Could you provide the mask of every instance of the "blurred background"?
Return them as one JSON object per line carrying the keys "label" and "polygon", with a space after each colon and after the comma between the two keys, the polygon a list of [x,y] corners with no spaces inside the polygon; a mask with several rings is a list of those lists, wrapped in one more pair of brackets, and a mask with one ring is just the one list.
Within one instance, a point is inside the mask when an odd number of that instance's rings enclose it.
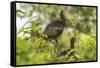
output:
{"label": "blurred background", "polygon": [[70,46],[70,38],[72,37],[76,37],[75,50],[78,57],[79,57],[78,60],[74,60],[74,58],[72,58],[65,62],[72,62],[89,61],[95,61],[96,59],[96,7],[88,7],[72,6],[52,5],[34,4],[17,3],[16,14],[17,34],[17,43],[16,47],[17,53],[16,52],[17,65],[34,64],[39,64],[56,63],[63,62],[64,60],[64,58],[56,56],[55,57],[55,53],[53,51],[55,43],[55,42],[53,43],[52,41],[48,41],[44,39],[40,36],[42,35],[44,31],[46,26],[51,22],[55,20],[60,18],[60,14],[61,8],[63,8],[65,9],[67,14],[66,15],[69,22],[66,22],[66,26],[67,25],[64,29],[62,34],[58,37],[60,47],[58,48],[59,52],[64,50]]}

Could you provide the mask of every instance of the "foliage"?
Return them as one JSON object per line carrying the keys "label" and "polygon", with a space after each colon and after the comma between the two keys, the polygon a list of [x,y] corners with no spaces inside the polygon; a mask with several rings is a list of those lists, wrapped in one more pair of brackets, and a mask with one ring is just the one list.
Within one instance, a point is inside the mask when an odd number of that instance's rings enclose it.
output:
{"label": "foliage", "polygon": [[[27,18],[28,20],[29,21],[25,21],[23,25],[22,25],[20,29],[18,25],[17,28],[17,34],[16,43],[17,41],[16,50],[16,60],[17,65],[34,64],[39,64],[56,63],[60,63],[64,62],[64,63],[68,62],[72,62],[89,61],[95,61],[96,59],[96,8],[94,7],[88,7],[70,6],[52,5],[28,4],[18,3],[17,6],[16,11],[17,19],[20,19],[22,21]],[[55,47],[56,43],[55,40],[47,40],[44,38],[45,36],[43,33],[44,30],[46,25],[52,21],[57,20],[55,19],[60,18],[59,12],[60,12],[63,7],[65,9],[67,14],[66,15],[67,20],[66,25],[67,25],[62,34],[58,38],[59,43],[57,47],[56,45]],[[70,44],[70,40],[73,36],[76,37],[75,49],[73,50],[75,51],[74,56],[72,56],[66,59],[66,56],[57,56],[57,55],[54,50],[55,50],[55,48],[60,52],[68,48]],[[17,25],[20,23],[19,20],[17,21]],[[69,53],[70,55],[70,52]]]}

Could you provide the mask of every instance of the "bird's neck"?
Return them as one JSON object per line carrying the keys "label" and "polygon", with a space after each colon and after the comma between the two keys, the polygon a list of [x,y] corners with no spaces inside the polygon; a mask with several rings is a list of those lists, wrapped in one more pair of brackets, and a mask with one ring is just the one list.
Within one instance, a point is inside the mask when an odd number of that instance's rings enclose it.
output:
{"label": "bird's neck", "polygon": [[65,22],[61,20],[60,21],[60,25],[65,26]]}
{"label": "bird's neck", "polygon": [[71,43],[71,49],[75,48],[74,47],[74,43]]}

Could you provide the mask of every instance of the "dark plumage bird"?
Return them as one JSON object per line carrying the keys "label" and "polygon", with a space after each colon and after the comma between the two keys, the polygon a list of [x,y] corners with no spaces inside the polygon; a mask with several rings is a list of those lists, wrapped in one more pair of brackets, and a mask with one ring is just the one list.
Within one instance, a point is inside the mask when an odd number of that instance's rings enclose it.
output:
{"label": "dark plumage bird", "polygon": [[[72,50],[73,48],[74,50],[74,44],[76,40],[75,36],[74,38],[73,36],[70,40],[70,45],[71,47],[70,48],[65,50],[61,52],[60,52],[59,56],[66,56],[64,55],[68,54],[68,52]],[[75,52],[73,52],[72,51],[70,55],[74,53]]]}
{"label": "dark plumage bird", "polygon": [[80,59],[80,58],[75,50],[74,45],[74,44],[76,40],[75,36],[74,38],[73,36],[70,40],[70,45],[71,43],[70,47],[71,46],[70,48],[65,50],[61,52],[59,52],[61,53],[57,55],[63,57],[64,61],[62,62],[67,62],[65,61],[70,62],[69,59],[72,58],[73,58],[73,63],[75,60],[75,62]]}
{"label": "dark plumage bird", "polygon": [[66,11],[62,10],[61,9],[60,15],[60,19],[54,21],[47,25],[44,31],[44,35],[45,33],[47,35],[47,39],[56,39],[60,34],[61,36],[61,34],[63,31],[65,24],[65,17],[64,12]]}

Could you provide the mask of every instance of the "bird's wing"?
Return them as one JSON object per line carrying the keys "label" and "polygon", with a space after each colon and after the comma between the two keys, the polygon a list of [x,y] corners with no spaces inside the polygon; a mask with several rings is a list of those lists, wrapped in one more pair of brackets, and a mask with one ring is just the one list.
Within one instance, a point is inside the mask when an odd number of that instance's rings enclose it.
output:
{"label": "bird's wing", "polygon": [[60,23],[59,22],[61,21],[55,21],[57,22],[50,23],[45,29],[44,33],[48,35],[49,36],[54,36],[60,34],[62,32],[63,28],[59,26],[63,26],[58,24]]}

